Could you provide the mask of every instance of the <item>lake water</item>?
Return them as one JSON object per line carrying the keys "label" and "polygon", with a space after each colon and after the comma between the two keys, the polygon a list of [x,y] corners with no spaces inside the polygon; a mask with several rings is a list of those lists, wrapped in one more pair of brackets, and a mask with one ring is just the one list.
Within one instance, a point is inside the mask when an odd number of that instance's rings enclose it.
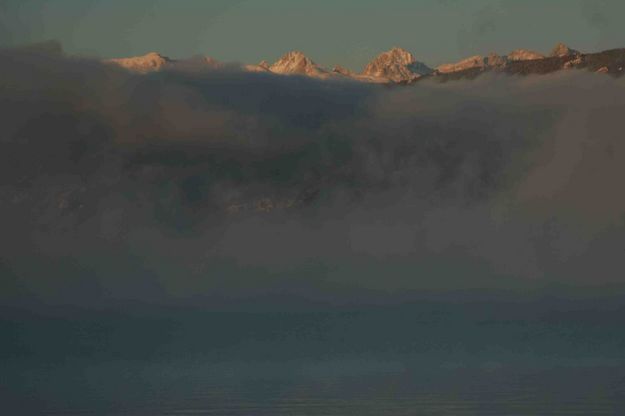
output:
{"label": "lake water", "polygon": [[60,313],[56,316],[18,313],[5,314],[1,327],[3,336],[0,402],[10,415],[442,415],[625,415],[625,339],[621,307],[603,309],[578,306],[555,308],[543,305],[434,304],[289,312],[219,312],[167,310],[146,313],[108,312]]}

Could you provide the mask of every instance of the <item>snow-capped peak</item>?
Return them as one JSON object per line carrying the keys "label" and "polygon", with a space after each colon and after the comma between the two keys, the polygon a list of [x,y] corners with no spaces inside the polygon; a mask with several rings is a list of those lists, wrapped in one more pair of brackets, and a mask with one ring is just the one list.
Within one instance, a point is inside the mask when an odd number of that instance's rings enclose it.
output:
{"label": "snow-capped peak", "polygon": [[408,82],[413,81],[423,75],[431,73],[433,70],[426,65],[416,60],[411,53],[401,48],[393,47],[394,48],[380,54],[365,67],[362,75],[377,78],[385,78],[394,82]]}
{"label": "snow-capped peak", "polygon": [[147,72],[157,71],[172,61],[171,59],[156,52],[151,52],[141,56],[122,58],[116,58],[108,60],[107,62],[113,63],[130,70],[144,73]]}
{"label": "snow-capped peak", "polygon": [[312,76],[322,76],[326,71],[321,68],[309,58],[299,51],[289,51],[269,67],[269,71],[279,74],[298,74]]}

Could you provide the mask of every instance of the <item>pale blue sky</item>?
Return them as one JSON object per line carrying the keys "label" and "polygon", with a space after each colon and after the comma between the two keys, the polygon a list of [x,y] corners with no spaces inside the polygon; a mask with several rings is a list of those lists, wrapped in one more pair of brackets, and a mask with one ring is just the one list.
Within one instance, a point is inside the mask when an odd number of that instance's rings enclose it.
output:
{"label": "pale blue sky", "polygon": [[625,14],[625,1],[618,0],[382,0],[52,0],[0,0],[0,45],[13,45],[52,39],[59,40],[67,52],[106,57],[136,55],[155,50],[177,59],[203,53],[221,60],[254,63],[264,59],[272,61],[288,50],[300,49],[321,65],[340,64],[358,70],[376,54],[392,46],[401,46],[413,52],[417,58],[431,65],[452,61],[474,54],[505,53],[520,46],[546,52],[559,40],[584,52],[625,46],[625,31],[621,29]]}

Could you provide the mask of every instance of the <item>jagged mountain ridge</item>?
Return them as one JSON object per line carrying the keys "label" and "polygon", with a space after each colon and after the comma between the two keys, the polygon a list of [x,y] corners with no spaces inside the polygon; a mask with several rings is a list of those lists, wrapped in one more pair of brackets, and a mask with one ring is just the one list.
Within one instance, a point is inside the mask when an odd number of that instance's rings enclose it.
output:
{"label": "jagged mountain ridge", "polygon": [[[330,70],[320,66],[300,51],[289,51],[272,64],[263,61],[255,65],[241,65],[240,69],[249,72],[262,72],[281,75],[291,75],[304,76],[322,79],[348,79],[362,82],[400,84],[411,84],[419,80],[433,77],[441,81],[462,78],[472,78],[484,72],[491,71],[525,75],[530,74],[540,74],[568,69],[585,69],[597,72],[622,75],[625,64],[625,48],[585,54],[558,42],[548,55],[525,49],[516,49],[506,55],[490,54],[486,56],[474,55],[454,63],[442,64],[434,69],[416,59],[409,51],[396,47],[381,53],[365,66],[362,72],[358,73],[341,66],[336,66]],[[174,60],[153,51],[143,56],[109,59],[104,62],[118,65],[128,70],[144,74],[171,68],[183,68],[187,65],[209,69],[221,69],[227,65],[209,57],[201,56],[185,60]]]}

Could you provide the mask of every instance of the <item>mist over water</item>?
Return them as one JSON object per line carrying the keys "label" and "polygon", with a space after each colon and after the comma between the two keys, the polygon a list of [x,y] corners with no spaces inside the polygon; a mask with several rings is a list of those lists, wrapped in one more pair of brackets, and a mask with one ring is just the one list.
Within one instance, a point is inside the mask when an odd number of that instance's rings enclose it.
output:
{"label": "mist over water", "polygon": [[624,80],[572,70],[544,76],[483,75],[475,80],[396,87],[242,72],[234,65],[210,72],[190,64],[179,70],[140,75],[54,50],[26,48],[0,51],[0,274],[2,402],[27,414],[447,414],[620,414],[625,396],[623,297],[625,195],[620,191],[625,165],[621,117],[625,108]]}

